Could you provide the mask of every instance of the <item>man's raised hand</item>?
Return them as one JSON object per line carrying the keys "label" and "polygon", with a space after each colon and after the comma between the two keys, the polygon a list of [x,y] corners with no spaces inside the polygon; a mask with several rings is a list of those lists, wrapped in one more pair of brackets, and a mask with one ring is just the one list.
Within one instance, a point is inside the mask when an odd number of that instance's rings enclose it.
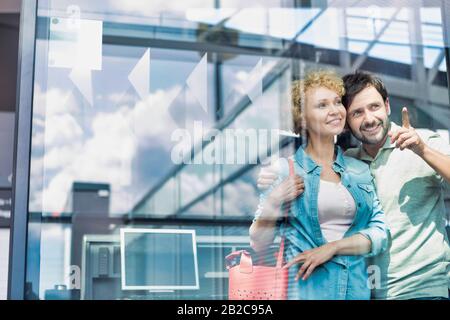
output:
{"label": "man's raised hand", "polygon": [[425,145],[424,143],[413,127],[411,127],[409,117],[408,111],[406,107],[403,107],[402,112],[402,127],[398,131],[394,132],[389,132],[390,140],[391,138],[391,143],[395,143],[395,147],[401,149],[399,150],[409,149],[414,152],[420,156],[422,156]]}

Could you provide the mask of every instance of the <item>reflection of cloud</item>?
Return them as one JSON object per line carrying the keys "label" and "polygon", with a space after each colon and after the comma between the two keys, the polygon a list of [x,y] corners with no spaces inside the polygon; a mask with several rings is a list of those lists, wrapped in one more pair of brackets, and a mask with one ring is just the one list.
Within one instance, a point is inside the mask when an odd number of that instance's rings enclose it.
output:
{"label": "reflection of cloud", "polygon": [[83,134],[81,127],[74,116],[77,111],[77,104],[70,91],[66,92],[55,88],[50,88],[47,92],[43,92],[40,86],[36,86],[34,94],[33,139],[33,147],[44,146],[44,139],[47,146],[66,144],[68,141],[80,139]]}
{"label": "reflection of cloud", "polygon": [[64,91],[60,89],[56,88],[50,88],[46,91],[42,91],[39,85],[37,85],[34,92],[34,99],[33,108],[34,116],[38,116],[42,117],[55,115],[60,114],[73,113],[77,111],[77,103],[74,99],[71,91]]}
{"label": "reflection of cloud", "polygon": [[193,173],[184,172],[181,176],[181,196],[182,206],[186,205],[187,203],[196,198],[212,187],[215,181],[214,176],[212,172],[213,166],[209,165],[187,165],[184,170],[195,169],[201,169],[201,171]]}
{"label": "reflection of cloud", "polygon": [[71,114],[67,113],[65,114],[51,115],[46,117],[45,138],[45,143],[50,146],[61,145],[65,144],[69,141],[76,141],[83,137],[83,131],[79,125],[76,119]]}
{"label": "reflection of cloud", "polygon": [[131,125],[133,126],[134,132],[140,144],[147,146],[151,145],[157,141],[159,145],[165,146],[169,150],[171,147],[170,140],[171,132],[176,129],[176,125],[172,119],[168,111],[169,105],[180,91],[180,86],[175,86],[168,90],[159,90],[152,94],[148,95],[146,100],[138,102],[134,107],[129,119]]}
{"label": "reflection of cloud", "polygon": [[244,182],[240,180],[241,181],[236,181],[231,184],[226,186],[224,194],[224,206],[225,214],[236,215],[253,215],[256,209],[258,203],[258,199],[254,186],[249,183]]}
{"label": "reflection of cloud", "polygon": [[71,188],[74,177],[71,171],[67,170],[59,173],[54,177],[50,181],[48,187],[43,191],[42,196],[42,206],[45,212],[62,212]]}
{"label": "reflection of cloud", "polygon": [[[50,90],[50,98],[46,98],[44,93],[39,92],[37,97],[41,103],[45,103],[46,108],[41,116],[47,115],[45,119],[45,156],[42,168],[42,158],[34,157],[31,175],[31,210],[41,210],[38,197],[43,196],[42,209],[46,212],[63,211],[74,181],[109,183],[111,187],[111,212],[126,212],[133,204],[133,197],[140,190],[133,190],[132,171],[133,160],[137,157],[138,144],[145,147],[162,146],[168,151],[171,147],[171,127],[176,128],[167,111],[168,106],[181,89],[177,85],[169,90],[160,90],[148,96],[145,100],[137,102],[134,106],[124,104],[115,111],[110,113],[96,113],[92,118],[86,117],[77,117],[74,107],[60,109],[57,97],[67,97],[64,93],[58,90]],[[40,128],[33,138],[33,146],[35,139],[42,140],[43,128]],[[40,182],[44,173],[44,190],[41,194],[42,187]],[[38,120],[36,124],[41,127],[42,123]],[[150,162],[148,167],[153,169]]]}
{"label": "reflection of cloud", "polygon": [[270,71],[274,68],[278,61],[275,59],[265,59],[261,61],[260,65],[256,64],[252,70],[247,71],[240,69],[236,72],[234,76],[237,81],[233,84],[233,89],[243,95],[248,94],[250,90],[257,86],[260,82],[262,83],[264,77],[268,75]]}
{"label": "reflection of cloud", "polygon": [[[53,169],[58,171],[56,175],[49,178],[49,183],[44,192],[45,198],[43,205],[46,211],[59,211],[63,209],[74,181],[83,181],[109,183],[113,191],[121,192],[121,189],[131,184],[131,162],[136,152],[135,138],[126,119],[129,118],[130,109],[123,107],[116,112],[109,114],[100,113],[92,120],[92,137],[80,144],[76,141],[65,141],[69,145],[59,148],[54,146],[46,149],[45,170]],[[128,203],[121,203],[121,209],[129,205]],[[113,204],[116,194],[113,194],[111,199]]]}
{"label": "reflection of cloud", "polygon": [[54,147],[50,149],[45,153],[44,160],[46,170],[51,170],[63,168],[68,165],[72,162],[74,158],[73,154],[78,154],[81,148],[81,144],[74,146],[66,146]]}
{"label": "reflection of cloud", "polygon": [[115,106],[119,104],[130,104],[134,103],[136,97],[131,94],[125,92],[123,93],[115,93],[109,94],[105,97],[103,96],[99,96],[99,99],[105,99],[110,103]]}
{"label": "reflection of cloud", "polygon": [[244,111],[235,121],[230,127],[242,129],[276,129],[280,128],[280,111],[278,107],[276,108],[273,106],[279,106],[282,100],[282,93],[280,93],[280,89],[275,83],[274,85],[265,91],[264,91],[263,95],[256,98],[252,105],[245,109]]}

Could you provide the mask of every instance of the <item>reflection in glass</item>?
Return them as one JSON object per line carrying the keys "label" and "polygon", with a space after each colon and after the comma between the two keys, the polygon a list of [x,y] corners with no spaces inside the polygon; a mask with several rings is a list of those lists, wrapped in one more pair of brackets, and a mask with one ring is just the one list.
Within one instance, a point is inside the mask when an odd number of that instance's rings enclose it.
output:
{"label": "reflection in glass", "polygon": [[[268,156],[290,156],[300,141],[291,135],[290,84],[309,70],[335,68],[340,75],[354,69],[374,71],[387,81],[393,121],[400,122],[400,106],[408,105],[413,123],[448,135],[449,123],[448,91],[441,11],[438,7],[396,7],[397,1],[387,1],[384,6],[339,7],[332,2],[299,6],[296,1],[270,1],[204,0],[180,2],[168,1],[76,0],[38,1],[38,11],[33,94],[33,107],[29,197],[30,224],[28,228],[30,258],[27,267],[30,296],[43,298],[57,285],[67,287],[73,299],[131,298],[135,299],[179,298],[226,299],[228,278],[223,259],[226,254],[239,248],[249,249],[248,229],[259,201],[256,180],[262,162],[269,162]],[[120,228],[195,229],[198,239],[199,289],[137,295],[121,287],[119,238]],[[128,240],[127,274],[131,285],[193,285],[192,241],[183,239],[152,239],[136,235]],[[70,283],[70,265],[84,271],[80,288]],[[171,249],[172,258],[165,257],[160,248]]]}

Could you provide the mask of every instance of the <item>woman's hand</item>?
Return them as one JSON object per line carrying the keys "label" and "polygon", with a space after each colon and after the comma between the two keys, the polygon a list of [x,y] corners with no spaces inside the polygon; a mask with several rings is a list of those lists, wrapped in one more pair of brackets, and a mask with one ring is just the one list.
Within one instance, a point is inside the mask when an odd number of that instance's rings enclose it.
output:
{"label": "woman's hand", "polygon": [[300,176],[297,175],[293,176],[288,177],[276,187],[274,189],[268,196],[268,200],[273,207],[279,208],[283,204],[289,203],[294,200],[303,193],[305,187],[303,180]]}
{"label": "woman's hand", "polygon": [[294,280],[297,281],[301,278],[306,281],[312,273],[316,267],[321,265],[332,259],[337,252],[337,247],[334,242],[330,242],[320,247],[305,251],[296,256],[296,257],[285,265],[284,268],[289,268],[296,264],[302,264]]}

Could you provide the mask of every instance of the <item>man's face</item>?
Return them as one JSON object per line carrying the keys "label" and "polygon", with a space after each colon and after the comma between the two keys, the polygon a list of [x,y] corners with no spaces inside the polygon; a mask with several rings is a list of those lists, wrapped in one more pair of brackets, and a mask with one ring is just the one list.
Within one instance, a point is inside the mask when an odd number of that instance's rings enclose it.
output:
{"label": "man's face", "polygon": [[347,123],[351,131],[356,138],[365,144],[376,145],[382,143],[387,135],[390,123],[388,115],[389,111],[389,101],[384,102],[382,97],[375,87],[369,86],[356,95],[347,110]]}

